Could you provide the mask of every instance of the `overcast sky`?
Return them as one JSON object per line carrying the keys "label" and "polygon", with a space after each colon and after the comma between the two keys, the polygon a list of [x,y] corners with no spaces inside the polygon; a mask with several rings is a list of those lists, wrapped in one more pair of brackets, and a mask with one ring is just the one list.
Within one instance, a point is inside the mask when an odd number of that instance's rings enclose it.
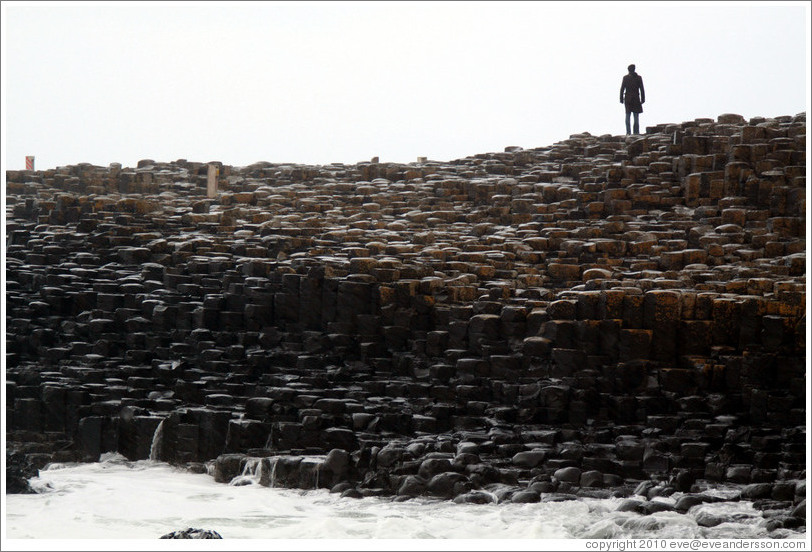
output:
{"label": "overcast sky", "polygon": [[379,156],[381,161],[412,162],[419,156],[446,161],[516,146],[531,148],[550,145],[575,133],[624,134],[624,108],[619,102],[619,87],[628,64],[635,63],[647,89],[641,127],[737,112],[746,117],[792,115],[808,110],[810,2],[735,3],[597,2],[206,2],[86,3],[2,2],[2,58],[4,168],[22,169],[26,155],[35,155],[38,170],[82,162],[106,166],[113,161],[134,167],[139,159],[213,161],[239,166],[261,161],[316,164],[355,163]]}

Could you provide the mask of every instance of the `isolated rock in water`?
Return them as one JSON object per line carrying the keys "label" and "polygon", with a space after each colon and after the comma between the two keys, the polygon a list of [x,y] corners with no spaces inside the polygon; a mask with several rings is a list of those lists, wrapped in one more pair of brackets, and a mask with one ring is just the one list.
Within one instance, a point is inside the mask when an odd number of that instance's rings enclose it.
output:
{"label": "isolated rock in water", "polygon": [[189,528],[185,530],[172,532],[162,536],[161,539],[222,539],[221,535],[215,531],[193,528]]}
{"label": "isolated rock in water", "polygon": [[464,494],[460,495],[453,499],[453,502],[459,504],[481,504],[496,503],[497,499],[495,495],[489,492],[475,490]]}
{"label": "isolated rock in water", "polygon": [[726,520],[721,517],[711,513],[705,511],[701,511],[696,514],[695,518],[696,522],[699,526],[706,527],[714,527],[724,522]]}
{"label": "isolated rock in water", "polygon": [[526,491],[520,491],[513,494],[510,501],[514,503],[534,503],[540,501],[540,494],[533,491],[528,490]]}

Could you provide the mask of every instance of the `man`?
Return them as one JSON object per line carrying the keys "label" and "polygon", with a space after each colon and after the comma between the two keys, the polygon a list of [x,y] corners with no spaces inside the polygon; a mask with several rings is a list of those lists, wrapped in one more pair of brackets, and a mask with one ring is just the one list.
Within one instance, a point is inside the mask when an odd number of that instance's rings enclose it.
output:
{"label": "man", "polygon": [[635,72],[635,64],[628,65],[628,74],[623,77],[622,84],[620,90],[620,103],[625,103],[626,116],[625,120],[626,124],[626,134],[631,135],[630,120],[630,115],[634,113],[634,134],[639,134],[639,113],[643,112],[642,104],[645,103],[645,94],[642,77]]}

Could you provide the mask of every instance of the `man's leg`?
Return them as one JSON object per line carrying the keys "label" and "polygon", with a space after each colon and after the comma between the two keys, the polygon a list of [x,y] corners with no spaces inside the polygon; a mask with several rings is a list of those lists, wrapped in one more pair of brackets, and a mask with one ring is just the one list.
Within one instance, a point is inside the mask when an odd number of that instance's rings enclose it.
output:
{"label": "man's leg", "polygon": [[629,135],[631,134],[631,130],[630,121],[631,112],[630,111],[626,111],[625,123],[626,127],[626,134]]}
{"label": "man's leg", "polygon": [[634,115],[634,126],[633,130],[635,135],[639,134],[639,113],[635,112]]}

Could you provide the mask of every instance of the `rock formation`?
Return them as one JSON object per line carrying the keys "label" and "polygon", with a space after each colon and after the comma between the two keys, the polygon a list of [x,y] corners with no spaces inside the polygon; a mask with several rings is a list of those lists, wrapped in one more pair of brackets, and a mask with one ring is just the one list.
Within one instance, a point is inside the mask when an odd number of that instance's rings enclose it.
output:
{"label": "rock formation", "polygon": [[750,120],[728,113],[717,118],[650,127],[639,137],[574,135],[549,147],[481,154],[449,162],[335,164],[314,166],[260,162],[243,168],[219,164],[219,193],[206,196],[208,163],[139,161],[137,168],[81,164],[42,171],[7,171],[7,413],[9,442],[39,443],[54,461],[97,460],[105,451],[118,451],[131,459],[158,459],[195,468],[214,459],[214,476],[224,483],[249,472],[277,485],[332,488],[349,496],[424,495],[473,502],[608,493],[643,482],[680,491],[700,481],[767,485],[758,496],[797,506],[805,490],[805,114]]}
{"label": "rock formation", "polygon": [[216,531],[192,528],[187,529],[166,534],[160,537],[162,539],[223,539]]}
{"label": "rock formation", "polygon": [[38,475],[38,469],[32,465],[30,458],[24,453],[10,449],[5,450],[6,463],[5,461],[6,477],[5,492],[9,494],[33,494],[34,492],[29,483],[30,479]]}

